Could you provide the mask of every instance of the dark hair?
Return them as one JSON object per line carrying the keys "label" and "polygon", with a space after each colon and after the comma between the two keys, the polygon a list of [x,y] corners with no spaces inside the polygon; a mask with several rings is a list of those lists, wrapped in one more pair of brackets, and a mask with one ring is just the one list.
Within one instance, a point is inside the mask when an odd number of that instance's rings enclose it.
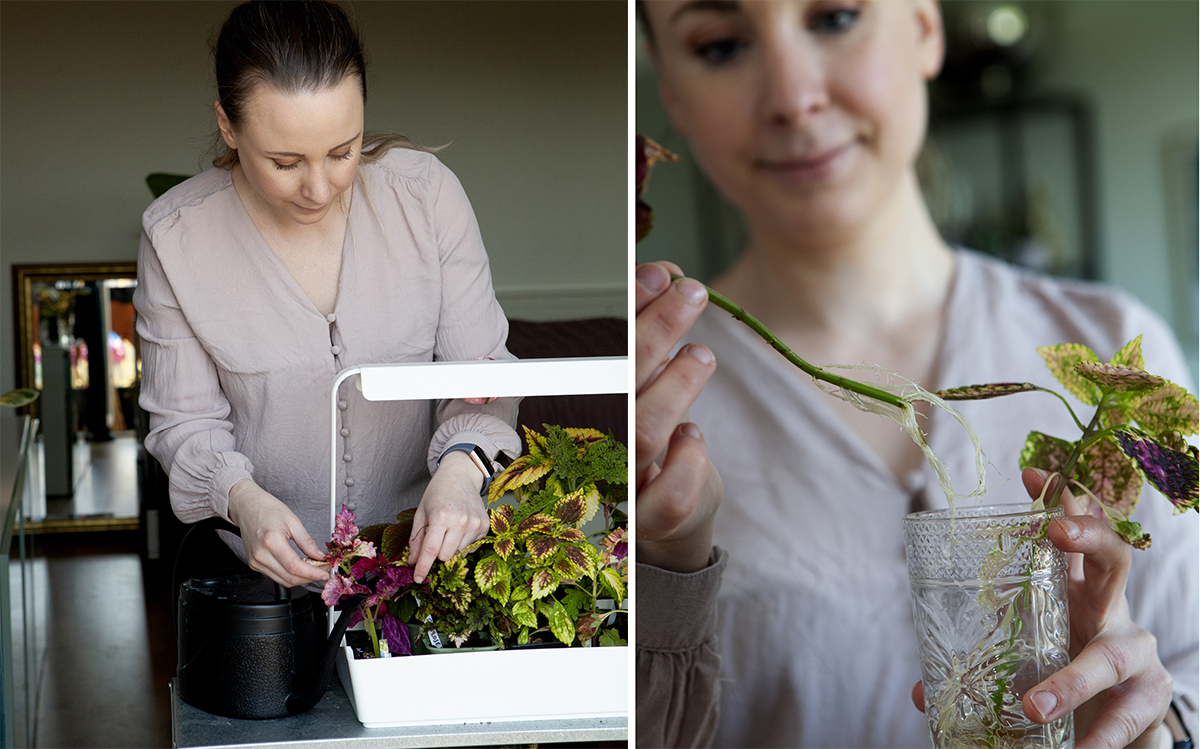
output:
{"label": "dark hair", "polygon": [[[314,92],[337,86],[348,76],[355,77],[366,101],[366,64],[359,34],[345,12],[335,4],[321,0],[252,0],[234,8],[223,25],[213,48],[215,60],[218,101],[233,127],[240,127],[244,120],[246,105],[256,86],[264,84],[285,94]],[[414,147],[409,139],[393,134],[376,134],[363,139],[372,145],[371,154],[362,153],[369,162],[395,146]],[[236,150],[227,148],[212,163],[230,169],[237,161]]]}
{"label": "dark hair", "polygon": [[648,18],[644,4],[644,0],[635,0],[635,6],[636,20],[642,28],[646,38],[649,42],[653,43],[654,39],[652,30]]}

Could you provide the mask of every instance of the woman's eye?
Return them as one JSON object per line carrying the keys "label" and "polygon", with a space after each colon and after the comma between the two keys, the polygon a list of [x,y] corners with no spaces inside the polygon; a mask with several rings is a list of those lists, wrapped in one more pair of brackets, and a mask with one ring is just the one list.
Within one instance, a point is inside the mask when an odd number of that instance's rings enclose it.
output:
{"label": "woman's eye", "polygon": [[811,21],[810,26],[815,31],[825,33],[842,33],[850,29],[857,21],[862,13],[860,8],[843,8],[818,13]]}
{"label": "woman's eye", "polygon": [[721,65],[732,60],[748,46],[745,42],[735,37],[729,37],[706,42],[695,46],[694,54],[709,65]]}
{"label": "woman's eye", "polygon": [[335,158],[342,160],[348,160],[351,158],[353,151],[348,151],[343,154],[330,154]]}
{"label": "woman's eye", "polygon": [[300,162],[293,162],[289,164],[282,164],[278,162],[275,162],[275,168],[279,170],[289,170],[297,168]]}

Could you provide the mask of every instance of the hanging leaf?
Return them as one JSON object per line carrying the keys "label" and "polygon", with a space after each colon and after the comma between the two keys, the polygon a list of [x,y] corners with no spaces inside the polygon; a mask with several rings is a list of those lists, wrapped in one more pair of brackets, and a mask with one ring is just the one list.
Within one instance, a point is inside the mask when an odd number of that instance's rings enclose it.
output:
{"label": "hanging leaf", "polygon": [[1075,366],[1082,362],[1098,362],[1099,358],[1091,349],[1081,344],[1073,343],[1066,343],[1054,346],[1042,347],[1037,349],[1058,381],[1071,393],[1088,405],[1098,405],[1100,396],[1099,388],[1076,371]]}
{"label": "hanging leaf", "polygon": [[1143,432],[1132,428],[1126,428],[1116,432],[1117,439],[1123,451],[1137,462],[1144,475],[1174,505],[1176,514],[1192,509],[1200,512],[1200,473],[1195,453],[1181,452],[1161,445]]}
{"label": "hanging leaf", "polygon": [[576,621],[576,633],[579,641],[582,643],[592,639],[596,634],[604,620],[609,616],[609,612],[599,611],[593,611],[583,615]]}
{"label": "hanging leaf", "polygon": [[614,600],[619,602],[624,600],[626,594],[624,581],[619,573],[614,569],[610,567],[606,567],[601,569],[599,574],[601,582],[610,595]]}
{"label": "hanging leaf", "polygon": [[950,401],[983,400],[1023,392],[1029,392],[1041,389],[1030,383],[993,383],[967,386],[938,391],[935,394],[944,400]]}

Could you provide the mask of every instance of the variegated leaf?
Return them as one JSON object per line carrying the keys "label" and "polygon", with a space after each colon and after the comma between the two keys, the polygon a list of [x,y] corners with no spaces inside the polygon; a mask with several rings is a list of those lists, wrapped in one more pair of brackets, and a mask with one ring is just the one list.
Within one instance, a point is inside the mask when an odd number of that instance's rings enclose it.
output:
{"label": "variegated leaf", "polygon": [[1173,450],[1158,443],[1141,431],[1130,428],[1117,431],[1117,439],[1123,451],[1136,462],[1147,479],[1174,505],[1176,514],[1192,509],[1200,512],[1200,472],[1195,454]]}
{"label": "variegated leaf", "polygon": [[495,540],[493,547],[495,551],[502,559],[507,560],[515,548],[515,543],[514,539],[507,537],[502,537]]}
{"label": "variegated leaf", "polygon": [[556,504],[553,513],[554,517],[563,523],[570,525],[575,525],[583,521],[583,516],[586,502],[582,496],[577,493],[565,497]]}
{"label": "variegated leaf", "polygon": [[510,531],[510,519],[507,513],[493,510],[490,514],[490,524],[492,533],[498,536],[506,534]]}
{"label": "variegated leaf", "polygon": [[528,451],[528,455],[540,460],[545,457],[546,443],[546,438],[524,425],[522,427],[525,435]]}
{"label": "variegated leaf", "polygon": [[608,567],[601,569],[599,574],[601,581],[615,601],[619,602],[624,600],[626,594],[624,581],[619,573],[615,569]]}
{"label": "variegated leaf", "polygon": [[494,502],[504,495],[507,491],[534,483],[551,470],[552,466],[542,458],[526,455],[516,460],[495,477],[489,486],[488,497],[490,502]]}
{"label": "variegated leaf", "polygon": [[1097,386],[1080,375],[1075,369],[1075,365],[1081,362],[1098,362],[1099,358],[1092,350],[1082,344],[1066,343],[1054,346],[1042,347],[1037,349],[1058,381],[1070,392],[1086,404],[1098,406],[1100,393]]}
{"label": "variegated leaf", "polygon": [[502,579],[507,579],[507,567],[497,555],[492,554],[478,561],[475,570],[475,579],[478,586],[481,590],[497,597],[489,591]]}
{"label": "variegated leaf", "polygon": [[408,547],[413,527],[412,521],[410,518],[407,522],[391,524],[387,526],[382,535],[382,544],[379,548],[384,557],[394,560],[400,559],[404,551]]}
{"label": "variegated leaf", "polygon": [[1061,472],[1065,465],[1073,447],[1073,443],[1035,431],[1028,435],[1020,457],[1020,468],[1033,467],[1052,472]]}
{"label": "variegated leaf", "polygon": [[1142,336],[1140,335],[1127,343],[1121,350],[1117,352],[1109,362],[1109,364],[1144,370],[1145,366],[1144,358],[1141,351],[1141,346]]}
{"label": "variegated leaf", "polygon": [[598,489],[594,483],[590,483],[581,489],[584,491],[583,497],[585,502],[582,520],[576,525],[578,526],[589,522],[597,513],[601,499]]}
{"label": "variegated leaf", "polygon": [[1148,392],[1161,387],[1166,381],[1162,378],[1139,369],[1117,365],[1083,361],[1076,364],[1076,372],[1086,379],[1114,392]]}
{"label": "variegated leaf", "polygon": [[1135,421],[1143,431],[1153,434],[1169,431],[1175,431],[1185,435],[1197,434],[1200,429],[1200,403],[1197,398],[1175,383],[1168,382],[1160,388],[1141,397],[1127,408],[1131,419]]}
{"label": "variegated leaf", "polygon": [[594,637],[600,626],[609,614],[609,612],[599,611],[592,611],[581,616],[576,622],[576,631],[578,639],[581,643],[586,642]]}
{"label": "variegated leaf", "polygon": [[576,579],[586,576],[590,576],[596,568],[598,560],[598,553],[595,548],[589,544],[579,544],[577,545],[565,545],[563,551],[565,558],[569,561],[576,572],[572,577]]}
{"label": "variegated leaf", "polygon": [[1028,392],[1038,390],[1037,386],[1030,383],[995,383],[989,384],[973,385],[938,391],[934,394],[946,401],[980,400],[993,398],[1023,392]]}
{"label": "variegated leaf", "polygon": [[557,587],[561,579],[550,570],[543,568],[534,571],[531,580],[531,592],[534,599],[540,599],[552,593]]}
{"label": "variegated leaf", "polygon": [[591,565],[585,554],[575,547],[566,546],[561,549],[560,553],[552,563],[552,567],[562,580],[578,580],[586,575]]}
{"label": "variegated leaf", "polygon": [[599,441],[604,439],[605,435],[596,429],[590,428],[566,427],[562,430],[573,438],[575,442],[584,445]]}
{"label": "variegated leaf", "polygon": [[525,519],[516,527],[516,534],[520,537],[525,537],[533,533],[547,533],[554,525],[554,519],[543,513],[537,513]]}
{"label": "variegated leaf", "polygon": [[1087,475],[1084,483],[1102,503],[1119,511],[1127,517],[1133,513],[1141,493],[1142,483],[1141,476],[1137,469],[1124,454],[1115,439],[1105,438],[1085,449],[1082,458]]}
{"label": "variegated leaf", "polygon": [[532,600],[523,600],[515,603],[511,605],[510,610],[513,620],[524,627],[537,628],[537,617]]}
{"label": "variegated leaf", "polygon": [[571,542],[586,541],[586,537],[582,532],[575,528],[571,527],[565,527],[560,529],[555,533],[555,537],[562,541]]}
{"label": "variegated leaf", "polygon": [[559,542],[552,537],[538,536],[528,540],[526,543],[527,552],[537,561],[542,561],[558,548]]}
{"label": "variegated leaf", "polygon": [[547,617],[551,631],[559,641],[569,646],[573,644],[575,637],[575,629],[571,619],[559,601],[554,601],[550,607]]}

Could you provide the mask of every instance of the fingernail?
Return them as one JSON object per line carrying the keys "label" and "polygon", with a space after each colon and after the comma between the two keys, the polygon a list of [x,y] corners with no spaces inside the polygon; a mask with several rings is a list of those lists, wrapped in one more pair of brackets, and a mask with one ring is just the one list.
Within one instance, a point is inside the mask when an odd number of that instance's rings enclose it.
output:
{"label": "fingernail", "polygon": [[1043,719],[1049,719],[1058,704],[1058,697],[1051,691],[1046,690],[1036,692],[1032,695],[1031,700]]}
{"label": "fingernail", "polygon": [[693,423],[688,422],[680,425],[680,431],[687,436],[699,440],[703,440],[703,435],[699,428]]}
{"label": "fingernail", "polygon": [[695,344],[690,344],[684,348],[687,354],[698,361],[706,365],[712,364],[715,359],[711,351],[706,346]]}
{"label": "fingernail", "polygon": [[1039,468],[1032,468],[1040,478],[1044,480],[1050,475],[1049,472]]}
{"label": "fingernail", "polygon": [[1077,521],[1064,517],[1058,519],[1060,526],[1069,538],[1073,540],[1078,538],[1083,530]]}
{"label": "fingernail", "polygon": [[654,293],[659,293],[665,289],[670,281],[670,276],[660,265],[649,263],[637,267],[635,274],[638,283],[647,290]]}
{"label": "fingernail", "polygon": [[708,297],[707,291],[703,285],[696,281],[691,279],[682,279],[675,284],[678,291],[691,306],[700,306]]}

